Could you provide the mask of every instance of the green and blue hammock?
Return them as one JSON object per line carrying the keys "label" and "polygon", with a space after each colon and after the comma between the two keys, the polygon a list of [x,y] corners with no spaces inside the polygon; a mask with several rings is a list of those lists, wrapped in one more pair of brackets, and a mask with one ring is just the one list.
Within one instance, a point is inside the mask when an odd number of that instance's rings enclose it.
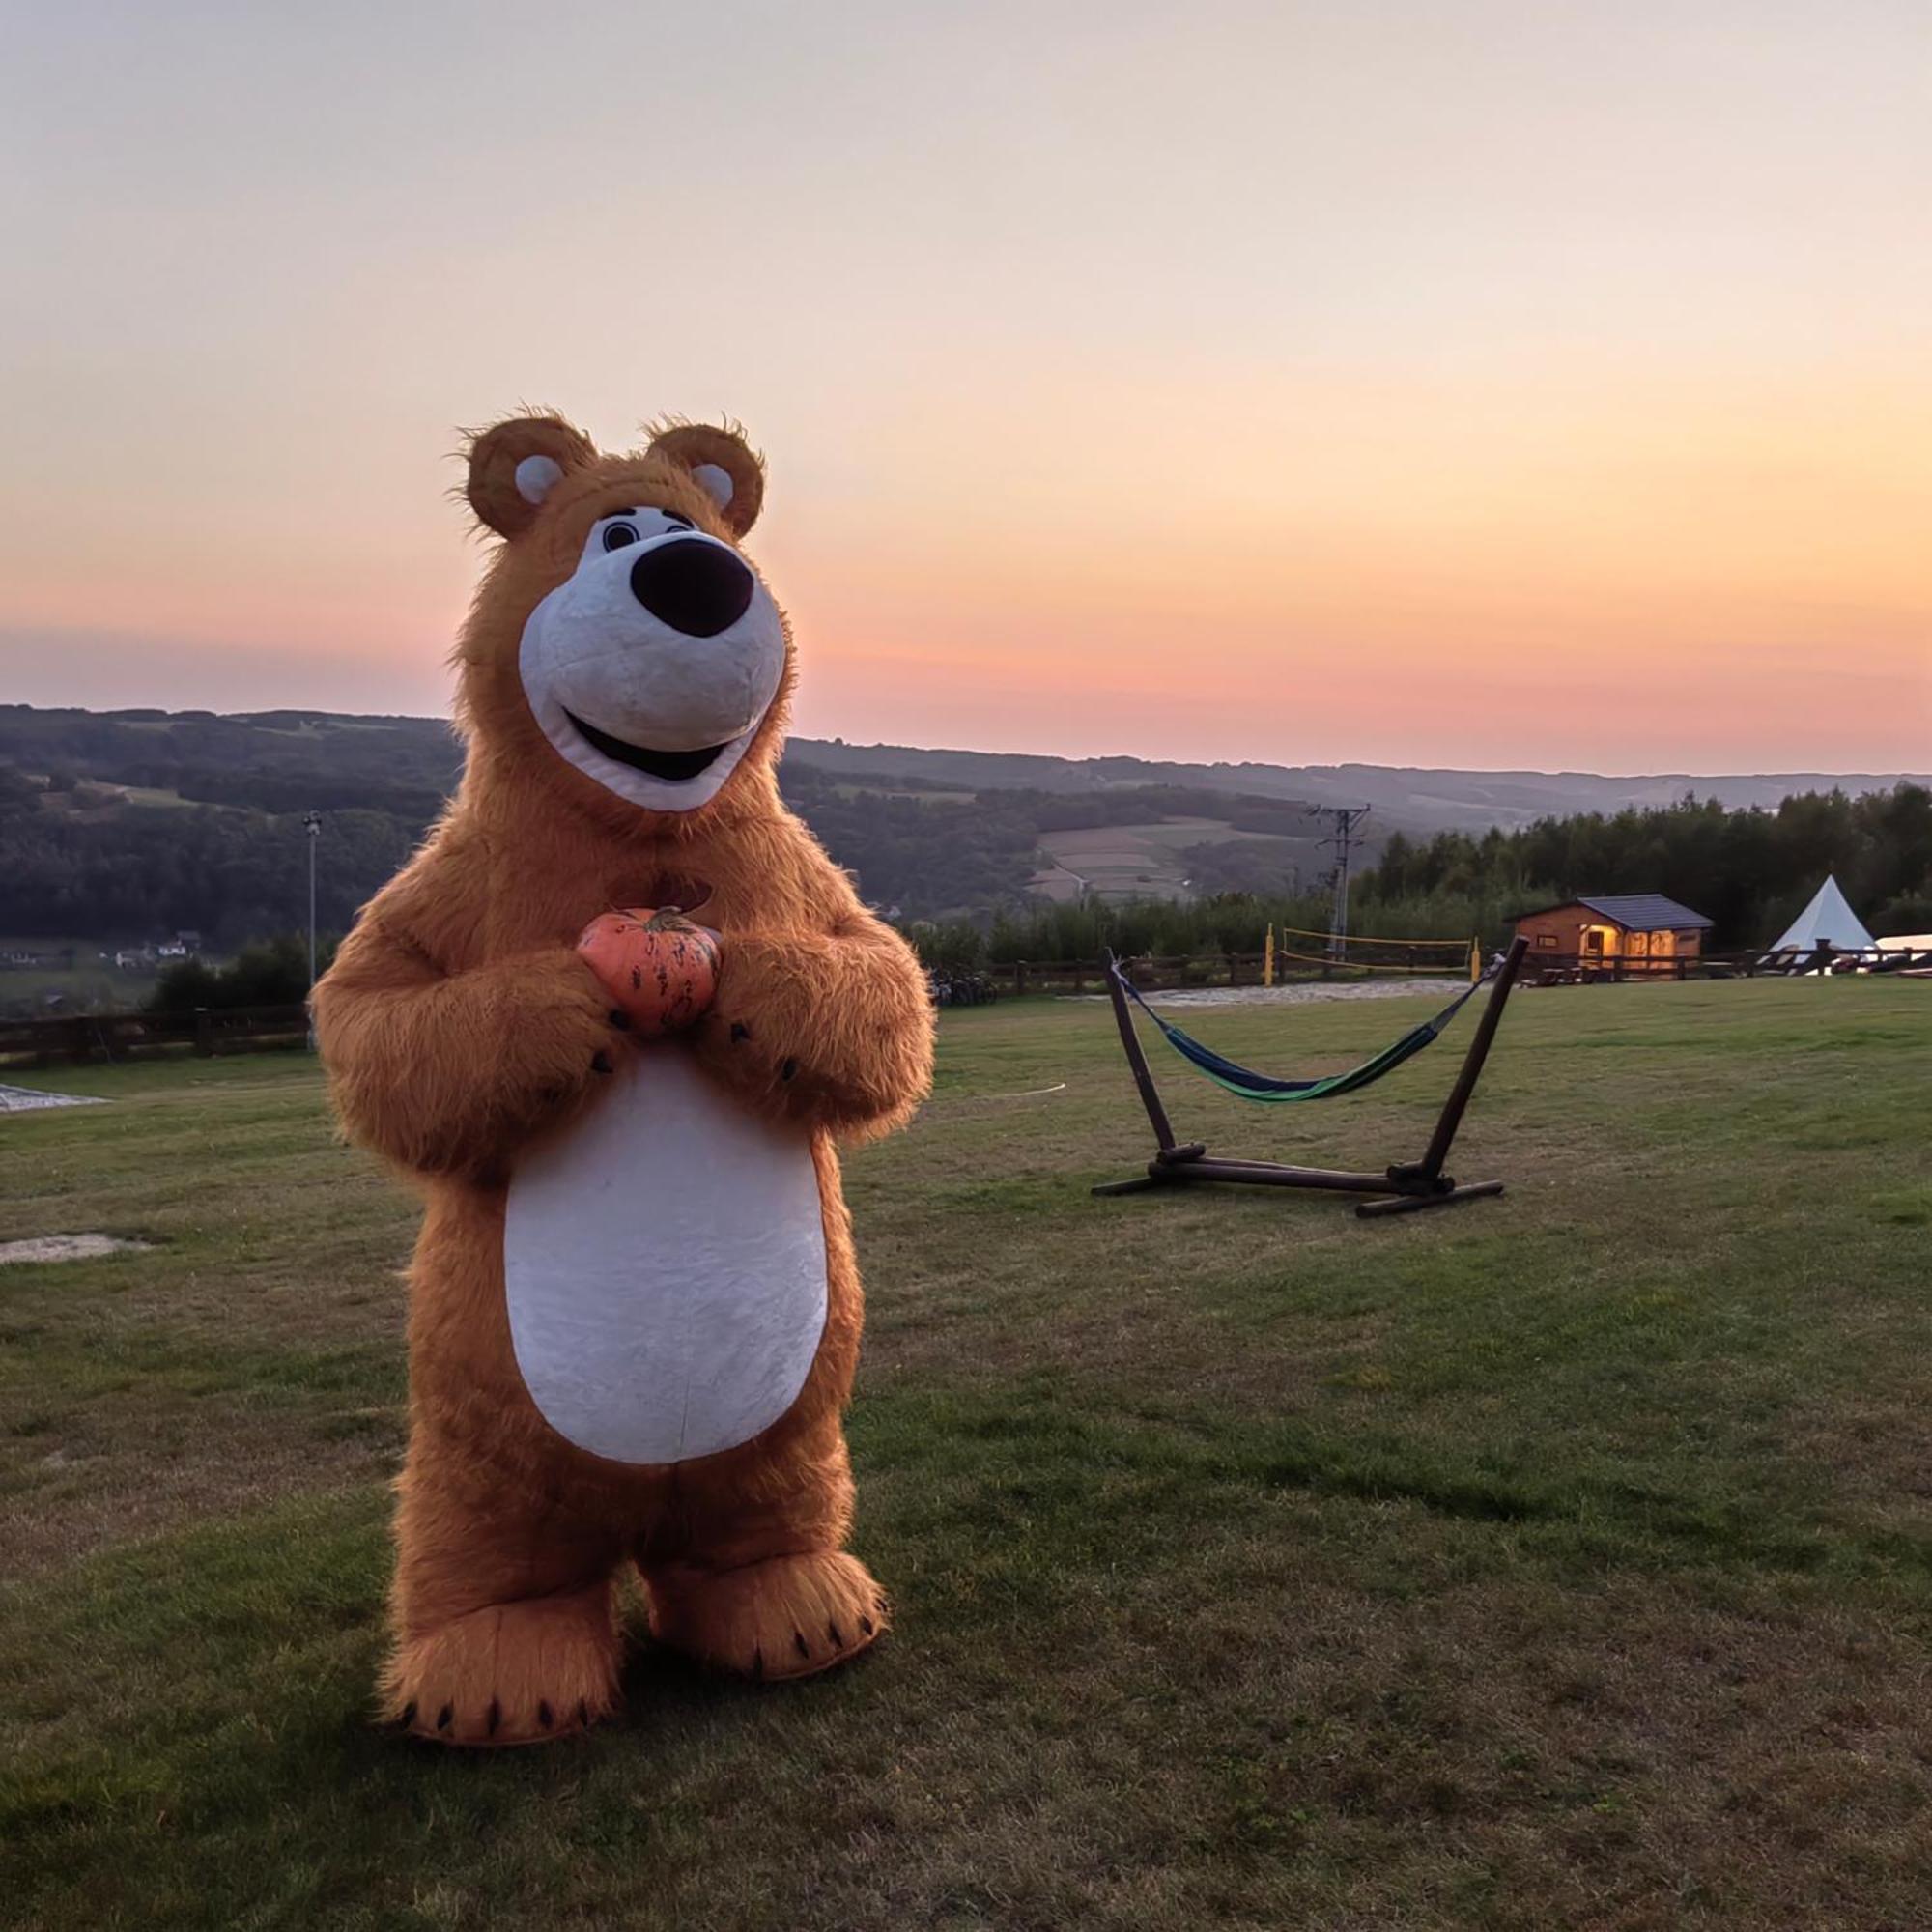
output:
{"label": "green and blue hammock", "polygon": [[1432,1044],[1471,998],[1493,977],[1501,961],[1494,962],[1432,1019],[1422,1023],[1362,1064],[1346,1071],[1309,1079],[1277,1078],[1246,1068],[1209,1048],[1157,1013],[1134,986],[1111,952],[1107,969],[1115,984],[1146,1013],[1172,1047],[1203,1074],[1238,1098],[1269,1104],[1310,1101],[1337,1097],[1368,1087]]}

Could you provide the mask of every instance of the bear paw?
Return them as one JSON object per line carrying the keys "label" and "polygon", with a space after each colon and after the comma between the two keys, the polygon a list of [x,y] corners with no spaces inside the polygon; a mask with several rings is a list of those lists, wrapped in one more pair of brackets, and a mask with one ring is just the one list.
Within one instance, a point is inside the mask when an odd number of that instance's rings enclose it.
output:
{"label": "bear paw", "polygon": [[400,1644],[383,1681],[384,1714],[413,1737],[464,1747],[497,1747],[539,1743],[584,1729],[614,1707],[620,1645],[611,1613],[609,1588],[603,1585],[570,1596],[531,1599],[485,1607]]}
{"label": "bear paw", "polygon": [[649,1573],[652,1631],[659,1640],[710,1665],[764,1681],[802,1677],[830,1668],[870,1646],[888,1629],[889,1609],[881,1590],[863,1564],[846,1553],[829,1550],[776,1557],[725,1571],[709,1571],[695,1565],[670,1566]]}

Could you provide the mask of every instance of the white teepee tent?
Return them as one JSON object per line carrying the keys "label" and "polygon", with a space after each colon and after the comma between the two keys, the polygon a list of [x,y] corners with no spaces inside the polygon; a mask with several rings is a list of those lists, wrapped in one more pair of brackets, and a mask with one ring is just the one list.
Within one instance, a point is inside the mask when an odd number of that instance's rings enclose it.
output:
{"label": "white teepee tent", "polygon": [[1825,943],[1839,951],[1867,950],[1874,946],[1873,938],[1847,902],[1833,876],[1829,876],[1798,918],[1772,949],[1774,952],[1789,950],[1812,950]]}

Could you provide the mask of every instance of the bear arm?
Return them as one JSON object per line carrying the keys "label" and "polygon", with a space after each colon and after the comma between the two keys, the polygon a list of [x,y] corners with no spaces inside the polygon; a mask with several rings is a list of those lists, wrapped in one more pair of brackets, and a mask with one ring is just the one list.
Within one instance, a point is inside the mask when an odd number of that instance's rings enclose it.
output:
{"label": "bear arm", "polygon": [[718,992],[695,1037],[698,1056],[707,1068],[755,1110],[769,1118],[798,1122],[852,1138],[870,1138],[904,1123],[930,1087],[934,1023],[925,981],[913,952],[897,935],[856,905],[835,917],[829,931],[814,933],[730,932],[724,937]]}
{"label": "bear arm", "polygon": [[611,1023],[611,1002],[582,960],[568,947],[544,948],[446,974],[421,946],[387,923],[378,901],[346,942],[313,995],[317,1033],[336,1109],[349,1137],[405,1167],[424,1173],[469,1173],[482,1177],[541,1126],[575,1110],[611,1069],[618,1037]]}

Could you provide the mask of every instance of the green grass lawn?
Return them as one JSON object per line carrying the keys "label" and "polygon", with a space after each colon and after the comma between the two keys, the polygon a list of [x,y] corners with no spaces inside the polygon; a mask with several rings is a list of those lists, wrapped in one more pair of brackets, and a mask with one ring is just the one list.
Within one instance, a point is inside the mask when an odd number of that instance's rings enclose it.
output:
{"label": "green grass lawn", "polygon": [[[766,1690],[715,1683],[639,1644],[624,1721],[554,1748],[460,1757],[378,1733],[366,1721],[386,1570],[384,1484],[402,1446],[401,1267],[413,1225],[407,1194],[330,1139],[311,1065],[278,1056],[26,1076],[116,1104],[0,1121],[0,1236],[103,1230],[156,1242],[144,1253],[0,1273],[0,1922],[17,1926],[521,1927],[1904,1927],[1927,1923],[1932,1879],[1932,1001],[1924,985],[1840,980],[1532,991],[1514,1004],[1455,1168],[1510,1179],[1503,1200],[1363,1225],[1338,1201],[1252,1190],[1089,1198],[1145,1159],[1146,1134],[1101,1002],[1011,1005],[947,1015],[938,1090],[912,1132],[849,1163],[870,1317],[851,1432],[862,1492],[858,1546],[899,1605],[890,1642],[841,1675]],[[1457,1051],[1446,1045],[1361,1097],[1313,1109],[1248,1109],[1157,1058],[1181,1132],[1249,1152],[1367,1166],[1417,1151]],[[1283,1071],[1346,1065],[1421,1014],[1424,1001],[1198,1013],[1191,1030]]]}

